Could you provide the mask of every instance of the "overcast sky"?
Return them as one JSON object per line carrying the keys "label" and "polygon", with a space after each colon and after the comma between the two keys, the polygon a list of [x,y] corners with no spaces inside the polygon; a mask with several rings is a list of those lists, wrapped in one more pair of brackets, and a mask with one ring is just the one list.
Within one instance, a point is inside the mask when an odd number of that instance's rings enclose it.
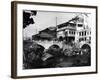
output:
{"label": "overcast sky", "polygon": [[23,31],[24,36],[23,34],[23,36],[26,37],[31,37],[31,36],[36,34],[41,30],[45,29],[45,28],[54,26],[54,27],[59,24],[66,22],[71,19],[80,14],[81,13],[69,13],[65,12],[67,13],[63,12],[65,13],[61,12],[53,12],[41,11],[37,11],[37,12],[36,16],[30,16],[34,19],[35,23],[36,24],[31,24],[26,27]]}

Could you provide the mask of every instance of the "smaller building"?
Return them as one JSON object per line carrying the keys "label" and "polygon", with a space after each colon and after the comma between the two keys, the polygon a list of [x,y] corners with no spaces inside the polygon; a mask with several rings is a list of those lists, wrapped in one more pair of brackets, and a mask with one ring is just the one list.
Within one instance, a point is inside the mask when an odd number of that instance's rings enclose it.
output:
{"label": "smaller building", "polygon": [[43,30],[39,31],[39,33],[35,35],[32,36],[32,39],[35,40],[52,40],[56,38],[56,27],[51,27],[47,28]]}

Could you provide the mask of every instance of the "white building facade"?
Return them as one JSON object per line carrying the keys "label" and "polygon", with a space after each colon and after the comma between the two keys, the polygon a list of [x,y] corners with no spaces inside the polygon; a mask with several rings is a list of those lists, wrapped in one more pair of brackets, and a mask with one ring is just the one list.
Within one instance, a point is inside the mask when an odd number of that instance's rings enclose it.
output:
{"label": "white building facade", "polygon": [[64,27],[58,28],[57,31],[57,38],[61,37],[65,37],[70,40],[74,41],[76,43],[80,42],[87,43],[85,42],[91,43],[91,29],[89,25],[88,24],[88,16],[85,14],[81,14],[79,15],[74,18],[72,19],[74,20],[70,20],[70,21],[60,25],[64,25]]}

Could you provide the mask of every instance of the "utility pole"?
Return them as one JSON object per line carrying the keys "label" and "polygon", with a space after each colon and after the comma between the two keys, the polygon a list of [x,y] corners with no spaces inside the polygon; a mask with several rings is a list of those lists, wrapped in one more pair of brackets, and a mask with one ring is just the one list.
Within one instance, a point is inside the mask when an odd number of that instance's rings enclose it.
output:
{"label": "utility pole", "polygon": [[56,18],[56,27],[57,25],[57,16]]}
{"label": "utility pole", "polygon": [[[56,18],[56,31],[58,29],[57,24],[57,15]],[[57,37],[57,31],[56,33],[56,39]]]}

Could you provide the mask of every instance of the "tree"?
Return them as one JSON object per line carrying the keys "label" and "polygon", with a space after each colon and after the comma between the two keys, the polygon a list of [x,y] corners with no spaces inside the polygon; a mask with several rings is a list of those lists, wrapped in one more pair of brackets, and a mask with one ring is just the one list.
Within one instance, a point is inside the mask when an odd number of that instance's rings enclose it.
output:
{"label": "tree", "polygon": [[30,16],[31,16],[35,15],[34,16],[38,13],[36,11],[32,11],[28,12],[27,11],[23,11],[23,28],[26,28],[28,26],[26,25],[33,24],[35,23],[32,17],[31,19]]}

